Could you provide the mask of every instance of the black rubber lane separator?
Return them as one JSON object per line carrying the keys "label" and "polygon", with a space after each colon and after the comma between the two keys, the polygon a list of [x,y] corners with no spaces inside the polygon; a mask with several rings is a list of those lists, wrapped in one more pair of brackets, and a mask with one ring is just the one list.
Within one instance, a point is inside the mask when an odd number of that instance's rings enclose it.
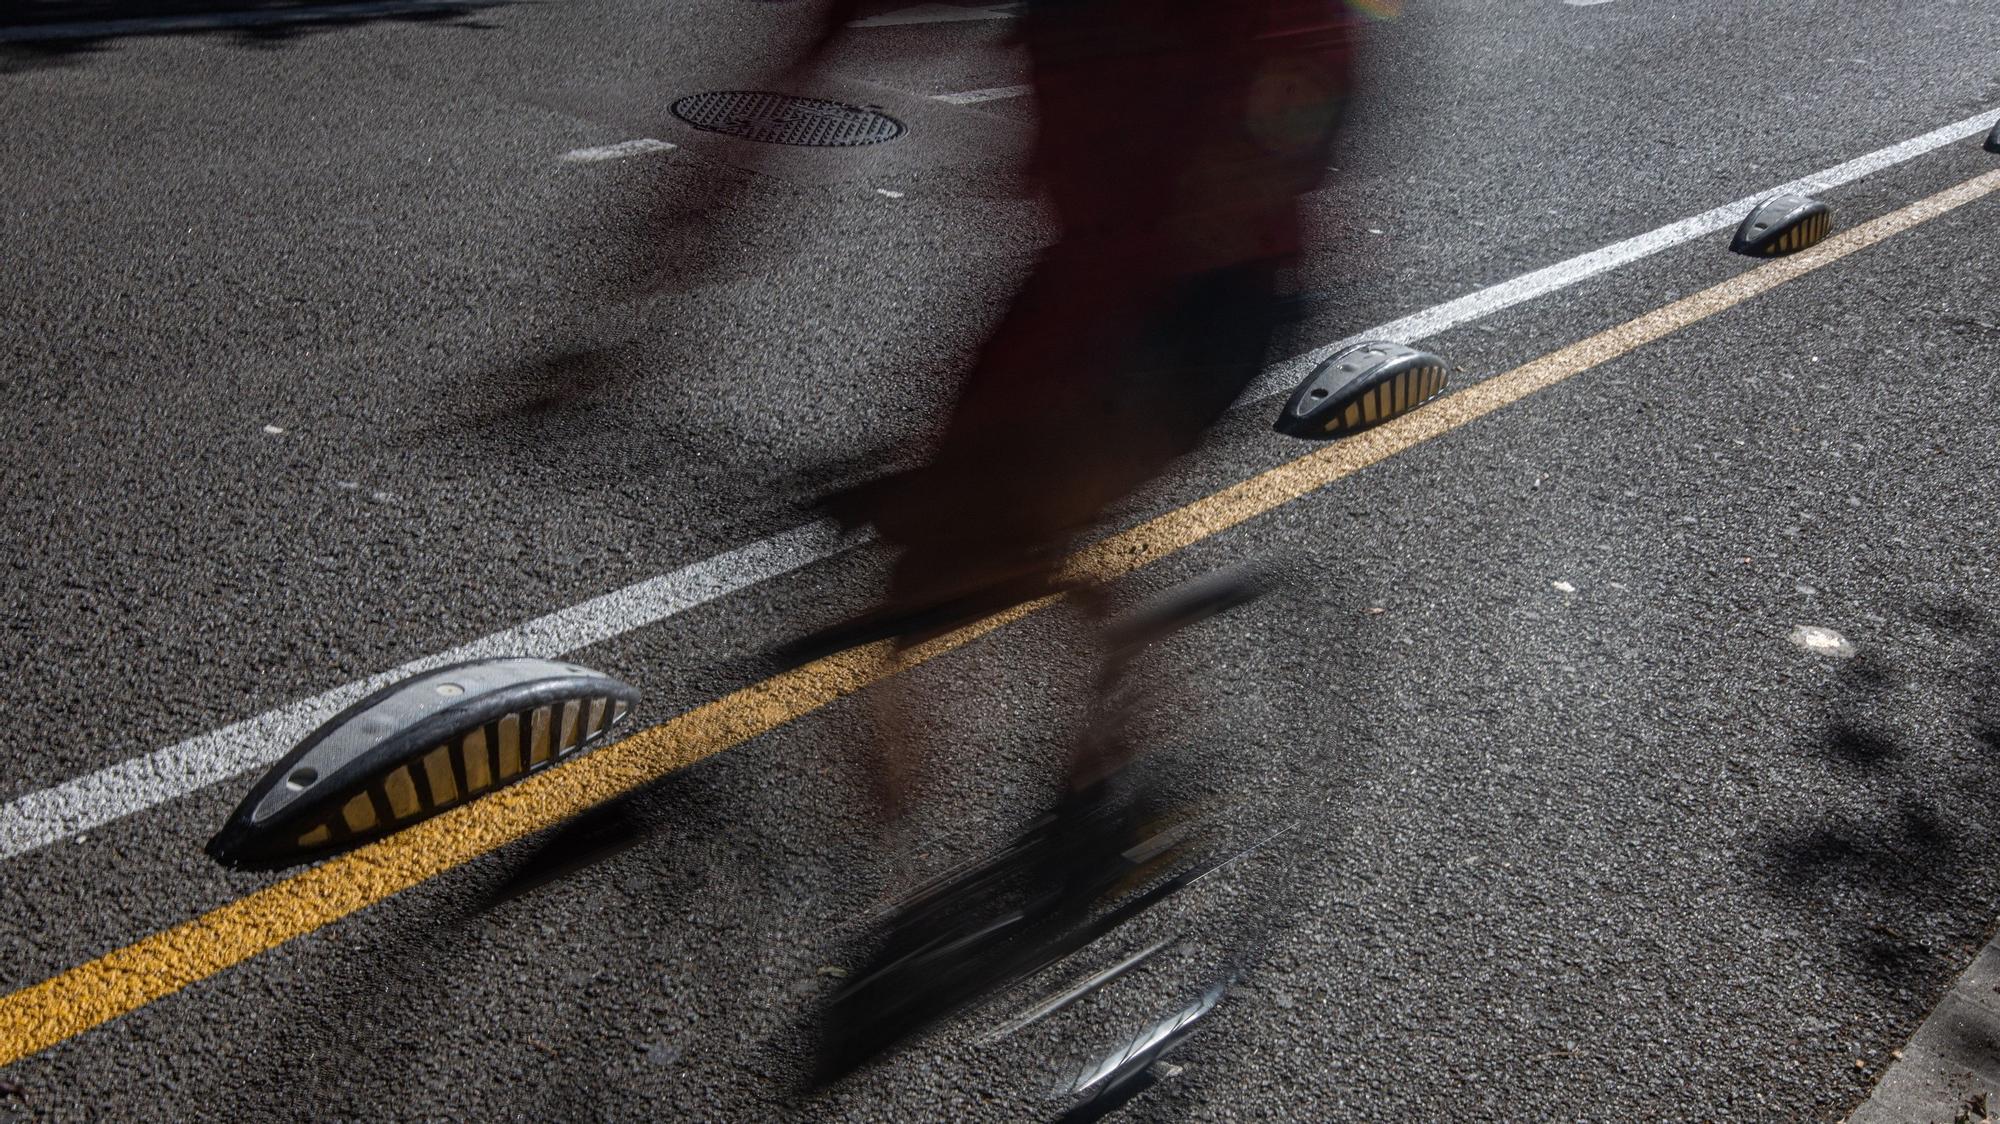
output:
{"label": "black rubber lane separator", "polygon": [[1286,435],[1308,439],[1336,439],[1357,433],[1401,416],[1439,397],[1448,385],[1447,364],[1437,355],[1396,343],[1371,340],[1345,348],[1315,367],[1290,396],[1273,428]]}
{"label": "black rubber lane separator", "polygon": [[1831,209],[1823,202],[1804,195],[1787,193],[1772,197],[1756,205],[1740,224],[1731,244],[1731,251],[1757,257],[1781,256],[1807,248],[1821,241],[1832,231]]}
{"label": "black rubber lane separator", "polygon": [[211,857],[232,867],[275,869],[357,847],[577,756],[601,743],[627,718],[641,695],[624,682],[579,665],[531,658],[504,658],[469,662],[431,670],[384,687],[335,716],[277,762],[255,785],[206,848]]}

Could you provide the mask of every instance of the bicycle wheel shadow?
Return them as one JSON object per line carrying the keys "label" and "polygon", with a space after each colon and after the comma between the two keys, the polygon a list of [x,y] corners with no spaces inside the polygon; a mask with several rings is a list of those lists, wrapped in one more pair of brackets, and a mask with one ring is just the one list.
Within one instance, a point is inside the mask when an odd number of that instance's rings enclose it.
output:
{"label": "bicycle wheel shadow", "polygon": [[[1761,859],[1780,893],[1846,929],[1835,962],[1855,979],[1889,990],[1923,990],[1945,985],[1991,928],[1994,872],[2000,869],[2000,836],[1991,830],[1993,806],[2000,797],[2000,628],[1975,608],[1948,603],[1920,610],[1917,623],[1982,654],[1978,662],[1920,682],[1876,654],[1864,651],[1840,670],[1833,715],[1802,739],[1802,751],[1822,762],[1826,779],[1818,810],[1771,827]],[[1932,700],[1941,686],[1956,700],[1948,713],[1924,716],[1948,731],[1943,739],[1912,734],[1907,708],[1919,686]]]}
{"label": "bicycle wheel shadow", "polygon": [[243,47],[269,49],[284,46],[311,35],[345,27],[379,23],[442,23],[463,31],[488,30],[494,26],[472,19],[479,13],[517,0],[166,0],[23,0],[0,9],[0,74],[76,65],[129,39],[163,35],[217,37]]}

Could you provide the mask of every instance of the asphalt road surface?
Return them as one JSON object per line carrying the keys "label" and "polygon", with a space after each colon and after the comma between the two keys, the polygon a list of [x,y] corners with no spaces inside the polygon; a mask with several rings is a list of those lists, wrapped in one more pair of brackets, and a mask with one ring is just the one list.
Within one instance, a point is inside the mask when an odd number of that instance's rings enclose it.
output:
{"label": "asphalt road surface", "polygon": [[[751,0],[562,0],[466,6],[24,4],[0,29],[0,347],[6,550],[0,667],[12,744],[0,767],[0,1113],[42,1119],[1021,1119],[1053,1116],[1063,1075],[1196,995],[1221,964],[1244,979],[1173,1059],[1180,1070],[1121,1111],[1130,1119],[1839,1121],[1861,1103],[2000,918],[2000,266],[2000,158],[1979,143],[2000,104],[2000,10],[1989,1],[1421,0],[1373,30],[1366,95],[1314,220],[1295,355],[1957,124],[1950,140],[1884,157],[1827,189],[1835,238],[1777,266],[1728,253],[1728,229],[1648,243],[1629,262],[1428,332],[1456,386],[1352,464],[1270,431],[1278,399],[1250,402],[1121,513],[1118,531],[1179,510],[1189,530],[1118,584],[1128,597],[1248,559],[1287,575],[1273,595],[1178,635],[1152,657],[1154,767],[1226,847],[1293,830],[1094,948],[817,1099],[796,1097],[798,1022],[837,981],[859,919],[909,871],[882,871],[853,762],[875,691],[780,707],[752,738],[716,733],[696,709],[774,674],[759,652],[865,604],[882,573],[878,552],[793,536],[816,489],[916,457],[954,377],[1050,232],[1019,164],[1034,124],[1006,6],[874,4],[818,76],[773,75],[801,34],[794,4]],[[200,850],[261,770],[370,678],[496,634],[618,674],[647,692],[624,758],[659,776],[617,806],[631,845],[583,871],[493,905],[550,835],[503,842],[480,804],[434,822],[435,849],[322,865],[311,883],[222,870]],[[934,871],[982,853],[1034,812],[1068,735],[1074,679],[1060,607],[1002,626],[905,673],[929,687],[940,759],[916,863]],[[898,140],[834,152],[758,147],[691,130],[667,108],[684,94],[784,82],[903,119]],[[1039,994],[1169,936],[1171,950],[1064,1014],[995,1043],[982,1037]],[[552,402],[537,359],[581,339],[603,346],[599,383]],[[1238,521],[1210,497],[1269,471],[1303,493]],[[507,631],[602,596],[572,646]],[[675,572],[709,593],[646,609],[619,592]],[[592,792],[618,745],[547,775]],[[540,796],[509,813],[545,827],[567,808]],[[1852,651],[1796,643],[1799,625],[1834,630]]]}

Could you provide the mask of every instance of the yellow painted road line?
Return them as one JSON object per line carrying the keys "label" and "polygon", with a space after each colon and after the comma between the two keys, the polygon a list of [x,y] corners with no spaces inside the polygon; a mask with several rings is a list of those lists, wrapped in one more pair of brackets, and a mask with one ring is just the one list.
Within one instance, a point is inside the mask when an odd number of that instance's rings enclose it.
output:
{"label": "yellow painted road line", "polygon": [[[795,720],[909,666],[926,662],[1050,603],[1046,598],[978,622],[889,661],[883,645],[837,654],[745,688],[584,757],[292,876],[171,929],[155,934],[0,999],[0,1067],[105,1023],[595,805]],[[1463,390],[1387,425],[1321,449],[1082,549],[1069,564],[1073,577],[1104,581],[1129,573],[1367,467],[1999,189],[2000,172],[1991,172],[1841,234]]]}

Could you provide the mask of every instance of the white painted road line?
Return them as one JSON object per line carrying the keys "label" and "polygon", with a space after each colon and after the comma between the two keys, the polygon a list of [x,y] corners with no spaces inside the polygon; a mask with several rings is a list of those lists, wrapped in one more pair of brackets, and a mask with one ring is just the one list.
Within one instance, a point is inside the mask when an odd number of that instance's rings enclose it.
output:
{"label": "white painted road line", "polygon": [[975,104],[988,101],[1008,99],[1027,95],[1032,89],[1027,84],[935,95],[933,100],[959,105]]}
{"label": "white painted road line", "polygon": [[322,723],[367,694],[404,677],[447,664],[506,655],[553,657],[607,640],[831,556],[848,545],[830,521],[809,524],[387,671],[12,801],[0,809],[0,859],[9,858],[268,764]]}
{"label": "white painted road line", "polygon": [[[372,677],[16,799],[0,807],[0,860],[16,856],[268,764],[320,723],[365,694],[399,678],[448,663],[497,655],[558,656],[647,625],[828,558],[854,543],[840,539],[831,523],[804,526]],[[1551,292],[1734,223],[1755,202],[1779,192],[1820,190],[1849,182],[1978,133],[2000,121],[2000,107],[1827,170],[1437,306],[1350,337],[1413,342]],[[1345,344],[1345,340],[1279,364],[1260,378],[1238,404],[1253,402],[1290,390],[1313,365]]]}
{"label": "white painted road line", "polygon": [[1001,6],[978,7],[931,3],[852,21],[849,26],[859,28],[1013,19],[1016,13]]}
{"label": "white painted road line", "polygon": [[1980,133],[2000,121],[1998,107],[1825,170],[1781,184],[1699,214],[1478,291],[1315,350],[1273,368],[1254,384],[1241,401],[1253,401],[1292,390],[1316,364],[1355,341],[1371,339],[1409,344],[1488,315],[1527,302],[1650,255],[1738,225],[1747,211],[1766,198],[1788,192],[1809,194],[1845,184]]}
{"label": "white painted road line", "polygon": [[87,39],[129,35],[193,32],[285,23],[330,22],[454,10],[470,11],[490,6],[493,0],[374,0],[365,2],[294,8],[30,25],[0,28],[0,43]]}
{"label": "white painted road line", "polygon": [[559,159],[566,162],[579,163],[595,162],[621,159],[649,153],[674,150],[677,146],[671,143],[649,138],[640,138],[609,145],[575,149],[561,155]]}

